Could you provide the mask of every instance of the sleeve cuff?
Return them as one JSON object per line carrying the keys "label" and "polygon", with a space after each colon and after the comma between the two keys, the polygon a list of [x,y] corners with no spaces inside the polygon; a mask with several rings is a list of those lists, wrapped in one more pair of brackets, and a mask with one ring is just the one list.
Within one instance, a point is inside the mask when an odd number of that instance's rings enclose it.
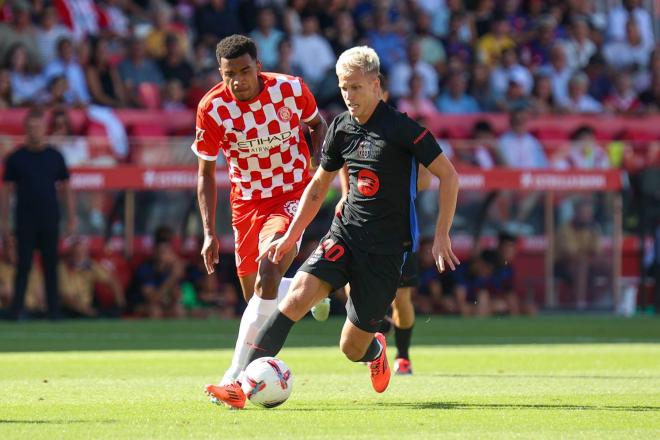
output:
{"label": "sleeve cuff", "polygon": [[312,115],[309,117],[305,119],[303,119],[303,122],[306,123],[310,122],[312,120],[317,116],[319,112],[318,108],[315,108],[315,109]]}
{"label": "sleeve cuff", "polygon": [[218,156],[217,155],[213,156],[207,155],[199,151],[195,142],[193,142],[190,147],[193,152],[199,157],[207,161],[216,161]]}

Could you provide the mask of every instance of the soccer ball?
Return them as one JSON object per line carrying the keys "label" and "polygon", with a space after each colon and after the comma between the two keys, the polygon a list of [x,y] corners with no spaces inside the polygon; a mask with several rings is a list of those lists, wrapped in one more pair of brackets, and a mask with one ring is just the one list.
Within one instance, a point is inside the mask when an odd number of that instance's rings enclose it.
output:
{"label": "soccer ball", "polygon": [[257,406],[261,406],[265,408],[273,408],[278,406],[285,402],[289,397],[292,391],[293,379],[291,372],[287,365],[279,359],[272,357],[264,357],[255,360],[249,364],[244,373],[242,384],[242,389],[248,399]]}

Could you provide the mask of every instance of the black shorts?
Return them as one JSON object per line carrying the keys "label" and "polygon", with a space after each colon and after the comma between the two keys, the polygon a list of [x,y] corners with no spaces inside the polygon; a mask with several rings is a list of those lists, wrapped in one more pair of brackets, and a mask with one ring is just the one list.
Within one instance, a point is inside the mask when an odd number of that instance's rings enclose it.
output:
{"label": "black shorts", "polygon": [[350,295],[346,304],[347,316],[354,325],[367,332],[374,333],[378,331],[389,307],[395,297],[401,273],[404,255],[374,255],[352,248],[341,238],[333,234],[328,234],[321,241],[319,245],[299,270],[313,275],[330,284],[333,291],[342,287],[349,283],[351,287]]}
{"label": "black shorts", "polygon": [[417,252],[409,252],[405,254],[405,261],[402,270],[401,276],[399,282],[398,287],[401,288],[417,287],[419,282],[419,267],[418,256]]}

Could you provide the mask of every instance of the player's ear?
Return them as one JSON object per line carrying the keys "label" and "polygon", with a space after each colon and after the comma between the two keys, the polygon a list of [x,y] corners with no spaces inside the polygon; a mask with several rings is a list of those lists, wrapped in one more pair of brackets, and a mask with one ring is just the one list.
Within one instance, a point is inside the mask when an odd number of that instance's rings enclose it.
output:
{"label": "player's ear", "polygon": [[263,68],[262,65],[261,61],[257,59],[256,62],[257,73],[261,73]]}

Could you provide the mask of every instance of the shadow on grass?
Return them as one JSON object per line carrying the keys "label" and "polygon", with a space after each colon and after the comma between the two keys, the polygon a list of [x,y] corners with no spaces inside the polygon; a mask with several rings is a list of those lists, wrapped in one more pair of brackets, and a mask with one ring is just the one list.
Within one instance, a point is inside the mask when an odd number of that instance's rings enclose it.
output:
{"label": "shadow on grass", "polygon": [[53,424],[82,424],[93,423],[110,424],[117,423],[117,420],[79,420],[75,419],[69,420],[61,420],[57,419],[49,420],[41,420],[37,419],[33,420],[12,420],[0,419],[0,425],[5,424],[36,424],[40,425],[42,424],[46,425]]}

